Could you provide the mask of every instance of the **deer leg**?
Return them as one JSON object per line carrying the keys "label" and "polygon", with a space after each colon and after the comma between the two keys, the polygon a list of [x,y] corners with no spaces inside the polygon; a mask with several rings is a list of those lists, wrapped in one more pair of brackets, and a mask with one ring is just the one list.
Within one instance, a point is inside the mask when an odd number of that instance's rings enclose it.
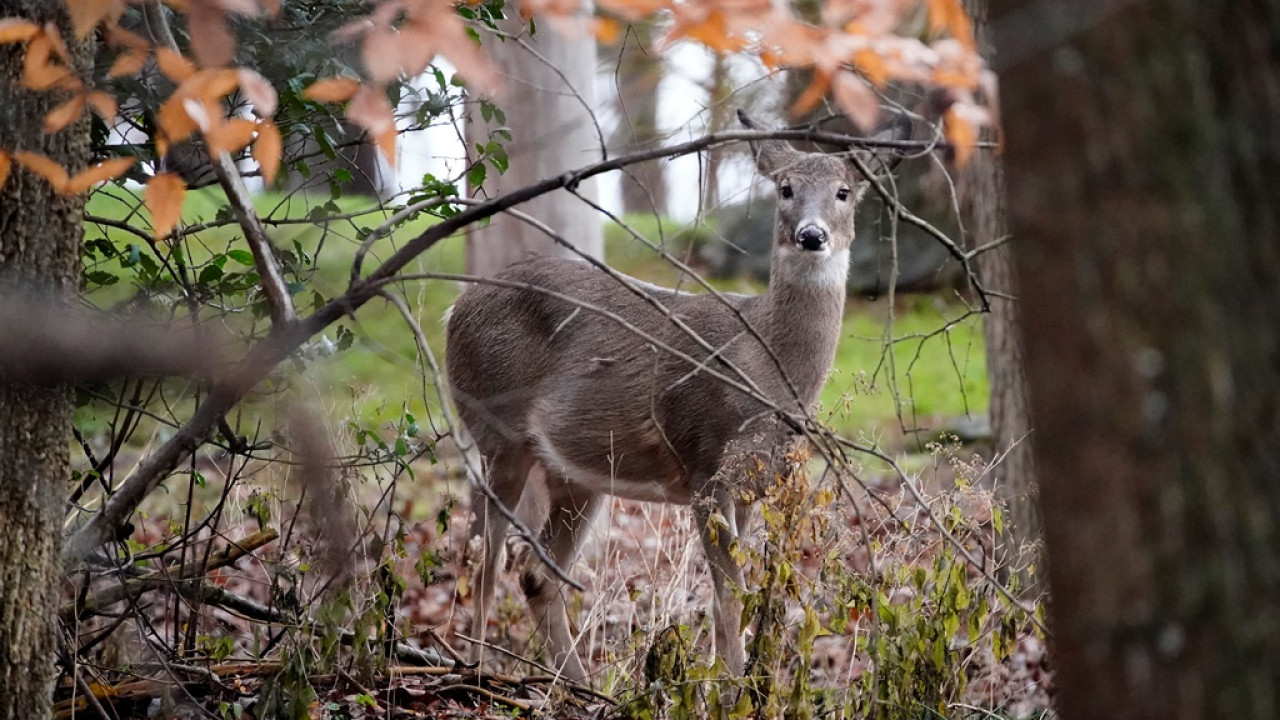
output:
{"label": "deer leg", "polygon": [[[568,620],[566,587],[545,564],[537,560],[531,560],[530,565],[521,576],[521,583],[544,639],[548,664],[571,681],[584,684],[588,681],[587,674],[575,649],[575,639]],[[577,556],[584,536],[590,529],[602,496],[589,490],[563,482],[556,484],[548,477],[549,485],[557,485],[551,489],[549,515],[544,534],[548,555],[558,568],[567,572]]]}
{"label": "deer leg", "polygon": [[732,545],[738,539],[738,518],[745,519],[731,493],[722,488],[715,488],[707,495],[696,498],[692,504],[695,520],[709,564],[713,587],[713,612],[716,652],[724,661],[731,674],[741,676],[745,666],[745,653],[741,630],[743,604],[741,598],[743,588],[742,569],[732,555]]}
{"label": "deer leg", "polygon": [[[471,540],[467,551],[472,567],[474,610],[470,632],[472,638],[482,642],[486,634],[487,623],[497,584],[497,571],[503,550],[505,535],[510,525],[506,517],[496,505],[494,498],[509,510],[514,510],[519,504],[532,463],[532,457],[523,448],[503,450],[492,455],[487,463],[487,478],[494,499],[478,487],[472,490],[473,517],[470,529]],[[469,659],[473,662],[480,662],[484,647],[478,643],[473,646]]]}

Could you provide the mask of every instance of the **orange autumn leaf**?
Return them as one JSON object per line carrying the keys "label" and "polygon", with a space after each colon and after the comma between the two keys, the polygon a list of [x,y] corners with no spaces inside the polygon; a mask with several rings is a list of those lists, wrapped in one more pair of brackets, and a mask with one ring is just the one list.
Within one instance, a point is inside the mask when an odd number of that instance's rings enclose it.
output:
{"label": "orange autumn leaf", "polygon": [[595,17],[592,27],[593,33],[598,42],[607,45],[616,45],[622,36],[622,26],[618,21],[611,18],[601,17]]}
{"label": "orange autumn leaf", "polygon": [[114,97],[104,91],[98,90],[92,90],[85,95],[85,99],[88,104],[101,119],[109,123],[115,119],[118,113],[118,104]]}
{"label": "orange autumn leaf", "polygon": [[1,149],[0,152],[0,187],[2,189],[10,173],[11,163],[11,159],[9,155]]}
{"label": "orange autumn leaf", "polygon": [[181,83],[196,74],[196,66],[179,53],[167,47],[157,47],[156,52],[156,58],[157,66],[166,77],[173,82]]}
{"label": "orange autumn leaf", "polygon": [[34,90],[45,90],[58,86],[74,89],[80,87],[80,82],[65,65],[56,61],[61,45],[45,31],[42,31],[29,42],[24,59],[22,86]]}
{"label": "orange autumn leaf", "polygon": [[257,127],[257,122],[245,118],[237,117],[225,122],[216,124],[203,134],[211,154],[228,153],[235,153],[247,146],[252,140]]}
{"label": "orange autumn leaf", "polygon": [[396,131],[393,110],[384,93],[370,88],[361,88],[351,101],[346,112],[348,119],[365,129],[375,141],[390,165],[395,165]]}
{"label": "orange autumn leaf", "polygon": [[968,51],[976,52],[976,45],[974,41],[972,24],[960,0],[928,0],[928,15],[930,30],[934,35],[945,31],[954,38],[960,41]]}
{"label": "orange autumn leaf", "polygon": [[170,234],[180,220],[182,207],[187,188],[181,177],[173,173],[159,173],[148,182],[144,192],[144,201],[152,216],[155,239],[162,239]]}
{"label": "orange autumn leaf", "polygon": [[956,165],[962,167],[967,163],[977,142],[977,130],[974,125],[962,117],[953,108],[947,110],[943,117],[944,121],[944,135],[953,148]]}
{"label": "orange autumn leaf", "polygon": [[119,54],[108,70],[107,77],[112,78],[134,75],[140,73],[144,67],[149,53],[146,49],[129,48]]}
{"label": "orange autumn leaf", "polygon": [[42,30],[40,26],[31,22],[14,18],[0,19],[0,44],[11,43],[21,43],[26,42],[41,34]]}
{"label": "orange autumn leaf", "polygon": [[303,97],[316,102],[323,102],[340,103],[351,99],[360,89],[360,85],[358,81],[352,78],[343,76],[335,76],[318,80],[304,90]]}
{"label": "orange autumn leaf", "polygon": [[77,38],[86,38],[108,14],[112,10],[113,0],[65,0],[66,9],[72,23],[73,32]]}
{"label": "orange autumn leaf", "polygon": [[791,114],[801,116],[813,109],[821,102],[830,86],[832,78],[831,74],[815,69],[811,83],[796,100],[790,109]]}
{"label": "orange autumn leaf", "polygon": [[68,182],[65,191],[70,194],[76,194],[82,192],[99,183],[119,177],[137,162],[137,158],[127,157],[116,157],[104,161],[91,167],[71,178]]}
{"label": "orange autumn leaf", "polygon": [[258,136],[252,150],[253,157],[259,165],[264,182],[268,185],[273,185],[281,163],[283,149],[281,133],[275,123],[268,119],[264,119],[258,126]]}
{"label": "orange autumn leaf", "polygon": [[26,151],[19,151],[13,154],[13,159],[25,169],[46,179],[58,192],[62,192],[67,186],[69,179],[67,171],[55,161],[43,154]]}
{"label": "orange autumn leaf", "polygon": [[58,132],[65,128],[77,119],[82,114],[87,100],[83,94],[77,94],[47,113],[44,119],[43,132],[49,134]]}

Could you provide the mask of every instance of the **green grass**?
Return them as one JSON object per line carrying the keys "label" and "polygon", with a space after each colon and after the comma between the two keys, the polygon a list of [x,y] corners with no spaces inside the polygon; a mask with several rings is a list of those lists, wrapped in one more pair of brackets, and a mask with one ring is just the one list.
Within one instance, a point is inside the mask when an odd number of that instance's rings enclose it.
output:
{"label": "green grass", "polygon": [[[965,309],[925,296],[900,299],[892,316],[891,349],[886,345],[887,302],[850,301],[834,370],[822,395],[823,415],[841,434],[872,439],[895,437],[905,429],[928,425],[937,418],[986,411],[988,393],[981,328],[977,317],[951,324]],[[294,383],[299,392],[324,408],[332,420],[372,429],[401,419],[406,411],[416,416],[421,424],[438,409],[409,325],[389,303],[377,298],[324,333],[335,343],[344,327],[355,334],[351,347],[327,358],[311,360]],[[304,288],[294,296],[301,314],[313,309],[313,291],[326,299],[344,291],[360,233],[382,222],[381,214],[353,220],[336,220],[323,227],[307,223],[269,228],[278,247],[312,259],[302,277]],[[606,260],[621,271],[655,282],[694,290],[698,285],[614,224],[606,232]],[[438,361],[443,361],[443,313],[461,289],[448,281],[408,281],[398,285]],[[203,231],[182,246],[193,275],[214,257],[246,247],[235,224]],[[681,260],[692,260],[688,241],[680,226],[644,216],[627,219],[637,231]],[[465,246],[457,236],[441,242],[408,267],[405,272],[462,272]],[[264,217],[302,218],[325,200],[267,192],[255,201]],[[138,204],[134,195],[115,188],[91,196],[88,213],[117,219],[129,218]],[[214,219],[222,205],[220,192],[191,192],[184,209],[184,223],[199,223]],[[378,243],[365,261],[366,271],[427,226],[428,219],[417,219]],[[131,294],[128,278],[93,295],[94,302],[108,306]],[[714,281],[719,290],[758,292],[761,286],[740,280]],[[368,200],[344,197],[336,202],[338,213],[348,213],[367,206]],[[117,245],[142,242],[125,231],[110,228],[104,231]],[[231,325],[252,321],[243,309],[223,319]],[[102,236],[104,229],[90,224],[86,238]],[[116,260],[100,266],[126,276]],[[227,270],[248,271],[234,260],[225,262]]]}

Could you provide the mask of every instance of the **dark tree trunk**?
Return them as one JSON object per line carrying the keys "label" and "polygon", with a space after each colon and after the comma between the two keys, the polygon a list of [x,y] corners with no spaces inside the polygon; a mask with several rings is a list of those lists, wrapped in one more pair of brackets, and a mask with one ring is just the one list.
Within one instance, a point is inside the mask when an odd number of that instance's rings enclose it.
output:
{"label": "dark tree trunk", "polygon": [[1117,4],[1107,15],[1065,4],[992,0],[992,15],[1000,56],[1012,224],[1016,236],[1038,469],[1043,500],[1061,710],[1063,718],[1276,718],[1280,713],[1280,290],[1280,70],[1277,66],[1280,13],[1273,4],[1233,0]]}
{"label": "dark tree trunk", "polygon": [[[653,48],[653,23],[636,23],[629,27],[618,48],[606,48],[602,53],[613,53],[605,60],[615,65],[614,77],[619,100],[619,122],[609,143],[616,152],[627,152],[653,146],[659,142],[658,119],[658,89],[663,73],[663,60]],[[660,158],[629,166],[620,180],[623,212],[652,214],[664,212],[666,203],[665,160]]]}
{"label": "dark tree trunk", "polygon": [[[55,616],[60,570],[60,531],[63,514],[63,487],[69,475],[69,439],[72,404],[70,387],[29,387],[0,379],[0,720],[50,717],[57,642]],[[0,192],[0,292],[46,293],[66,298],[78,288],[78,250],[82,231],[83,197],[56,195],[45,180],[16,167]],[[66,98],[56,94],[30,92],[20,86],[23,46],[0,45],[0,123],[5,151],[25,150],[43,153],[74,172],[84,169],[88,152],[88,121],[84,118],[58,134],[46,136],[40,131],[45,114]],[[36,0],[0,0],[0,17],[24,17],[41,23],[62,19],[62,4]],[[84,44],[69,43],[79,68],[88,67],[88,52]]]}
{"label": "dark tree trunk", "polygon": [[[977,271],[986,288],[1001,295],[992,297],[990,312],[983,318],[990,392],[989,412],[995,465],[989,474],[991,482],[1008,509],[1008,569],[1017,575],[1023,590],[1039,586],[1038,578],[1029,571],[1036,559],[1035,547],[1042,534],[1033,454],[1030,436],[1031,426],[1022,335],[1019,319],[1018,284],[1011,243],[1002,244],[976,256]],[[970,248],[1004,240],[1008,233],[1006,190],[1000,157],[984,152],[975,154],[962,173],[959,186]],[[993,56],[985,0],[966,0],[966,6],[974,20],[975,32],[990,63]]]}

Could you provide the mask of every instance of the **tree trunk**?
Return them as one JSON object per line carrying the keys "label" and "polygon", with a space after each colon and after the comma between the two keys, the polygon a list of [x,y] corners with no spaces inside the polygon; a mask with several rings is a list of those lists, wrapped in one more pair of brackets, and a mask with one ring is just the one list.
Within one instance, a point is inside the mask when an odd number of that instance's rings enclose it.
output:
{"label": "tree trunk", "polygon": [[[63,514],[63,487],[69,476],[69,439],[72,399],[69,387],[36,387],[7,382],[0,376],[0,656],[0,720],[50,717],[57,644],[55,616],[60,575],[60,531]],[[57,196],[45,180],[16,166],[0,192],[0,294],[11,292],[40,293],[66,297],[76,292],[79,282],[78,262],[83,218],[83,196]],[[65,99],[62,93],[35,93],[20,86],[24,47],[9,43],[0,47],[0,128],[4,128],[3,149],[41,152],[75,173],[85,167],[88,153],[88,120],[84,117],[59,134],[45,136],[41,129],[45,114]],[[66,29],[61,4],[35,0],[0,0],[0,17],[22,17],[41,23],[56,21]],[[88,43],[68,42],[77,71],[89,67]]]}
{"label": "tree trunk", "polygon": [[[990,393],[989,412],[994,465],[989,475],[994,489],[1008,509],[1008,570],[1018,577],[1022,590],[1036,589],[1040,583],[1029,567],[1036,562],[1035,545],[1042,535],[1033,455],[1030,437],[1031,427],[1022,334],[1019,324],[1018,285],[1011,242],[979,254],[974,260],[985,288],[1008,297],[992,297],[990,311],[983,317]],[[1006,192],[1001,158],[990,153],[978,152],[961,173],[959,187],[970,249],[1001,240],[1008,235]],[[993,59],[985,0],[965,0],[974,22],[976,35],[989,62]]]}
{"label": "tree trunk", "polygon": [[1280,13],[1262,2],[1221,0],[1193,3],[1162,0],[1117,5],[1106,15],[1051,11],[1042,3],[992,0],[993,25],[1000,54],[1012,222],[1016,236],[1037,460],[1043,503],[1062,718],[1275,718],[1280,709],[1280,402],[1280,206],[1280,74],[1277,61]]}
{"label": "tree trunk", "polygon": [[[495,128],[506,127],[512,134],[511,141],[495,138],[506,146],[510,168],[502,175],[489,165],[480,195],[492,196],[537,182],[601,159],[602,143],[593,114],[595,53],[594,41],[585,33],[572,38],[546,26],[531,37],[518,15],[499,24],[514,37],[485,43],[485,50],[499,65],[506,80],[505,90],[495,103],[505,112],[505,121],[484,122],[476,111],[468,121],[468,147],[488,143]],[[499,215],[487,226],[469,230],[467,237],[467,272],[488,277],[510,264],[539,255],[572,254],[540,230],[510,215]],[[544,195],[516,208],[547,225],[559,236],[583,252],[596,257],[603,257],[603,236],[600,215],[591,207],[565,190]],[[576,191],[594,202],[597,196],[595,180],[585,180]]]}
{"label": "tree trunk", "polygon": [[[619,121],[609,143],[614,152],[622,153],[655,146],[659,143],[658,112],[658,89],[663,73],[663,61],[653,48],[653,22],[632,24],[622,39],[620,47],[606,48],[601,55],[612,54],[607,60],[616,64],[614,75],[618,97]],[[630,166],[624,173],[621,180],[622,207],[625,213],[662,214],[666,205],[665,159],[659,158]]]}

